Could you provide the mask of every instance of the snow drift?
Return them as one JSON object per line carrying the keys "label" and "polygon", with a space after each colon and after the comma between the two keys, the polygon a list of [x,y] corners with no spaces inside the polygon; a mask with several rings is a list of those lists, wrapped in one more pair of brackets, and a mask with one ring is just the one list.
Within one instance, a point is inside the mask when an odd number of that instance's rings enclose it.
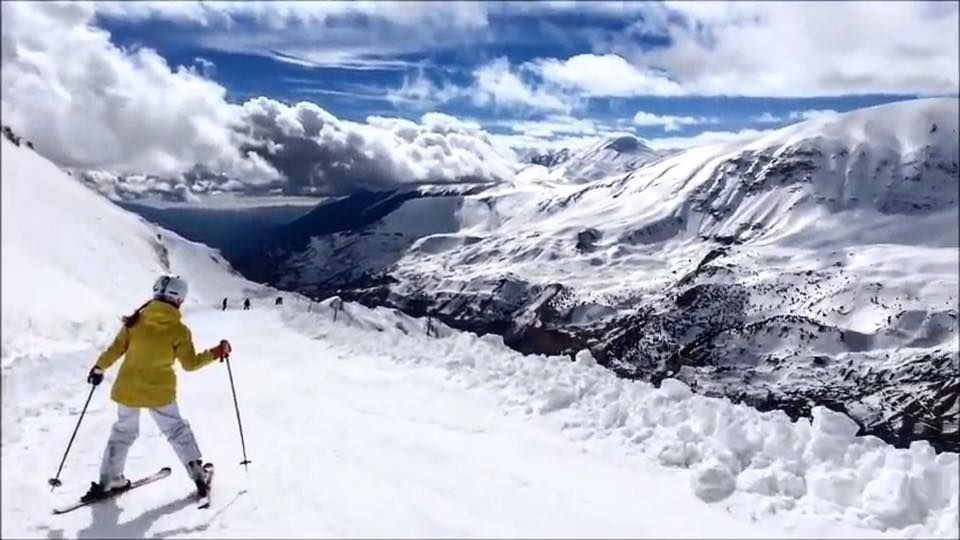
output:
{"label": "snow drift", "polygon": [[[623,380],[597,364],[590,353],[583,350],[572,363],[568,357],[526,356],[507,350],[499,336],[480,337],[454,330],[434,321],[428,336],[424,320],[413,319],[388,308],[370,309],[333,298],[313,306],[310,311],[287,307],[285,317],[290,325],[366,356],[387,347],[406,351],[390,357],[393,362],[439,369],[460,386],[491,394],[507,414],[550,423],[574,440],[590,444],[608,444],[621,451],[640,454],[667,467],[687,468],[690,489],[707,503],[731,498],[732,504],[751,505],[753,519],[783,513],[826,515],[842,522],[911,537],[958,535],[958,498],[960,494],[960,464],[957,453],[936,454],[926,441],[915,442],[907,449],[897,449],[872,436],[856,437],[858,425],[846,416],[823,407],[814,407],[812,420],[791,421],[782,411],[762,413],[744,405],[694,394],[681,380],[665,379],[658,388],[644,382]],[[375,335],[376,339],[357,339],[356,329]]]}

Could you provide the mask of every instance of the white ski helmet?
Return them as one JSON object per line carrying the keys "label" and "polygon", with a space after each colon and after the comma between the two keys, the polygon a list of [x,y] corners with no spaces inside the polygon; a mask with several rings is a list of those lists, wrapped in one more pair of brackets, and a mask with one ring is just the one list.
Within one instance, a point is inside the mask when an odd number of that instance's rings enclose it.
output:
{"label": "white ski helmet", "polygon": [[170,301],[179,304],[185,300],[188,290],[187,282],[178,276],[163,275],[156,280],[153,286],[153,295],[155,299]]}

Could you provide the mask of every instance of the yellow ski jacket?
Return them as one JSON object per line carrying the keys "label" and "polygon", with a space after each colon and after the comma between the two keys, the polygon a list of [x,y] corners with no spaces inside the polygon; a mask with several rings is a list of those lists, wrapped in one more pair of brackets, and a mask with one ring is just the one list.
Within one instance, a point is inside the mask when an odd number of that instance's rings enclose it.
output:
{"label": "yellow ski jacket", "polygon": [[198,370],[216,360],[212,350],[206,350],[199,354],[195,352],[191,331],[181,320],[181,314],[178,308],[164,302],[153,300],[141,310],[138,321],[128,328],[125,324],[111,344],[98,358],[96,366],[105,371],[121,357],[126,354],[112,388],[111,398],[118,403],[131,407],[157,408],[173,403],[176,397],[176,377],[173,366],[175,358],[179,360],[183,368],[188,371]]}

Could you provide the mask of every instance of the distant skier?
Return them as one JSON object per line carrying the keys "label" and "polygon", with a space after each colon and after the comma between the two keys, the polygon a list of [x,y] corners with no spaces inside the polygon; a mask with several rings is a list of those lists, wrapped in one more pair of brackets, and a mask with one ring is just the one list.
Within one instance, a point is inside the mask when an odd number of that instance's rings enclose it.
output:
{"label": "distant skier", "polygon": [[176,400],[176,376],[174,370],[174,358],[178,359],[185,371],[195,371],[231,353],[230,343],[224,339],[216,346],[197,354],[193,345],[191,331],[181,320],[179,308],[187,294],[187,283],[179,277],[161,276],[153,285],[153,298],[124,319],[124,324],[112,343],[100,356],[88,375],[87,381],[96,386],[102,382],[104,371],[125,355],[110,395],[118,405],[118,419],[114,424],[101,462],[99,482],[93,482],[90,489],[81,501],[96,499],[113,490],[123,490],[131,483],[122,475],[128,451],[138,436],[141,409],[148,409],[155,422],[166,437],[197,487],[199,496],[206,495],[207,486],[204,481],[201,454],[189,423],[180,416]]}
{"label": "distant skier", "polygon": [[283,304],[283,300],[282,297],[279,296],[276,298],[275,305],[280,306]]}
{"label": "distant skier", "polygon": [[251,305],[250,302],[249,298],[245,298],[243,306],[244,311],[245,310],[249,310]]}
{"label": "distant skier", "polygon": [[222,311],[225,311],[227,307],[227,305],[228,299],[225,297],[222,302]]}

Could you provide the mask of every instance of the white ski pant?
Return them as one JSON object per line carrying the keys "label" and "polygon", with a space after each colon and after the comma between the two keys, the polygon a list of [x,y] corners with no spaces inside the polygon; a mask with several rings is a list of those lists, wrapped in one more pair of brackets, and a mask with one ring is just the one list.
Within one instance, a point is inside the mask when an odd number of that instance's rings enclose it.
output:
{"label": "white ski pant", "polygon": [[[123,473],[128,453],[130,448],[139,435],[139,425],[141,409],[118,404],[118,419],[114,424],[101,462],[100,475],[101,485]],[[192,464],[201,460],[201,454],[189,424],[180,414],[176,402],[166,406],[148,409],[155,422],[175,451],[191,478],[196,478],[200,473],[199,463]]]}

